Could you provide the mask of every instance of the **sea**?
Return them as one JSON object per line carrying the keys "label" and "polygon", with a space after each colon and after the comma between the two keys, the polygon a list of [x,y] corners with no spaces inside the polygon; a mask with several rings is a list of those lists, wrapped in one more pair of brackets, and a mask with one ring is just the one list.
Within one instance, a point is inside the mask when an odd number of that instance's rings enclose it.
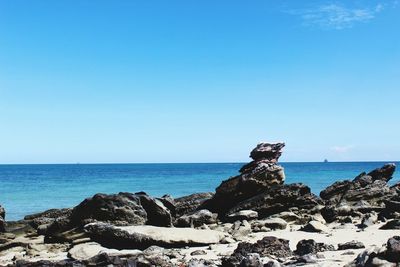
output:
{"label": "sea", "polygon": [[[76,164],[0,165],[0,203],[6,210],[6,220],[10,221],[22,219],[26,215],[54,208],[72,207],[78,204],[84,199],[98,193],[136,192],[143,191],[153,196],[160,196],[168,194],[174,197],[178,197],[198,192],[214,192],[215,188],[224,180],[232,176],[237,175],[240,168],[244,163],[171,163],[169,164]],[[309,186],[313,193],[317,194],[327,186],[338,180],[352,179],[363,171],[368,172],[383,165],[388,162],[337,162],[297,163],[292,162],[288,163],[280,163],[285,169],[286,179],[285,183],[301,182]],[[400,181],[400,173],[395,173],[394,178],[389,182],[393,184]]]}

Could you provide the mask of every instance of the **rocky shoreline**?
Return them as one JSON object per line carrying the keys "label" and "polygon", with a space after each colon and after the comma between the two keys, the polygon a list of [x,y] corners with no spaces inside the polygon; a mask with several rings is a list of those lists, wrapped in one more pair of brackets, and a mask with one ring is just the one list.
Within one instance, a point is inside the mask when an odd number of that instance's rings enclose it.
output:
{"label": "rocky shoreline", "polygon": [[22,221],[6,222],[4,209],[0,206],[0,266],[169,266],[190,267],[217,266],[227,267],[294,266],[400,266],[400,183],[389,187],[388,182],[392,177],[395,170],[395,164],[387,164],[368,173],[362,173],[352,180],[338,181],[320,192],[320,196],[313,194],[308,186],[300,183],[285,184],[284,168],[277,163],[285,143],[260,143],[250,153],[252,161],[241,168],[239,175],[223,181],[214,193],[199,193],[175,199],[167,195],[156,199],[143,192],[134,193],[98,194],[86,199],[74,208],[55,209],[27,216]]}

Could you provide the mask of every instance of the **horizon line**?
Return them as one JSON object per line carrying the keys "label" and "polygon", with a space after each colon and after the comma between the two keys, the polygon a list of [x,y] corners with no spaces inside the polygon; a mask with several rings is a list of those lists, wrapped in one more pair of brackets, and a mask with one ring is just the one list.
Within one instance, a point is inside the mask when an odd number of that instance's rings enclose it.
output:
{"label": "horizon line", "polygon": [[[246,162],[240,162],[222,161],[220,162],[102,162],[104,163],[99,162],[87,163],[88,162],[62,163],[0,163],[0,166],[15,165],[130,165],[149,164],[147,165],[156,164],[246,164],[252,161]],[[326,162],[322,161],[281,161],[276,163],[281,163],[285,164],[286,163],[322,163],[326,164],[333,163],[387,163],[395,163],[400,162],[400,160],[370,160],[366,161],[358,160],[353,161],[330,161]]]}

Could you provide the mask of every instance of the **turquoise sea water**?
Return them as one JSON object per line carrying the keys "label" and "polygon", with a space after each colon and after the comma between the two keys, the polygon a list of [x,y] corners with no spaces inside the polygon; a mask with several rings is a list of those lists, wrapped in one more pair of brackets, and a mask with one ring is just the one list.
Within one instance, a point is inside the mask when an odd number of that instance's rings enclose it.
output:
{"label": "turquoise sea water", "polygon": [[[176,197],[197,192],[214,191],[221,181],[237,174],[243,163],[186,163],[184,164],[71,164],[49,165],[0,165],[0,203],[6,210],[6,220],[13,220],[21,219],[26,215],[52,208],[71,207],[77,205],[85,198],[99,192],[110,193],[123,191],[128,192],[144,191],[153,196],[161,196],[166,193]],[[337,180],[351,179],[363,171],[367,172],[382,165],[386,162],[354,162],[338,163],[280,163],[285,167],[286,183],[301,182],[310,186],[313,192],[317,194],[324,188]],[[396,172],[391,184],[400,181],[400,174]]]}

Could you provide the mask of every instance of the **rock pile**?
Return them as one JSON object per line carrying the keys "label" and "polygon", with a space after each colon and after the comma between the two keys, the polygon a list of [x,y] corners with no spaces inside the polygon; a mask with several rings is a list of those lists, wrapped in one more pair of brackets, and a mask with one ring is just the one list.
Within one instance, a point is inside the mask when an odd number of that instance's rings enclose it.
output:
{"label": "rock pile", "polygon": [[324,217],[327,222],[344,219],[349,216],[352,217],[361,217],[365,214],[369,213],[373,211],[380,212],[384,211],[386,202],[396,195],[393,189],[390,188],[387,183],[392,177],[395,170],[395,164],[387,164],[380,168],[376,169],[367,174],[364,172],[357,176],[352,181],[348,180],[336,182],[322,191],[321,190],[320,196],[325,202],[326,206],[322,212]]}

